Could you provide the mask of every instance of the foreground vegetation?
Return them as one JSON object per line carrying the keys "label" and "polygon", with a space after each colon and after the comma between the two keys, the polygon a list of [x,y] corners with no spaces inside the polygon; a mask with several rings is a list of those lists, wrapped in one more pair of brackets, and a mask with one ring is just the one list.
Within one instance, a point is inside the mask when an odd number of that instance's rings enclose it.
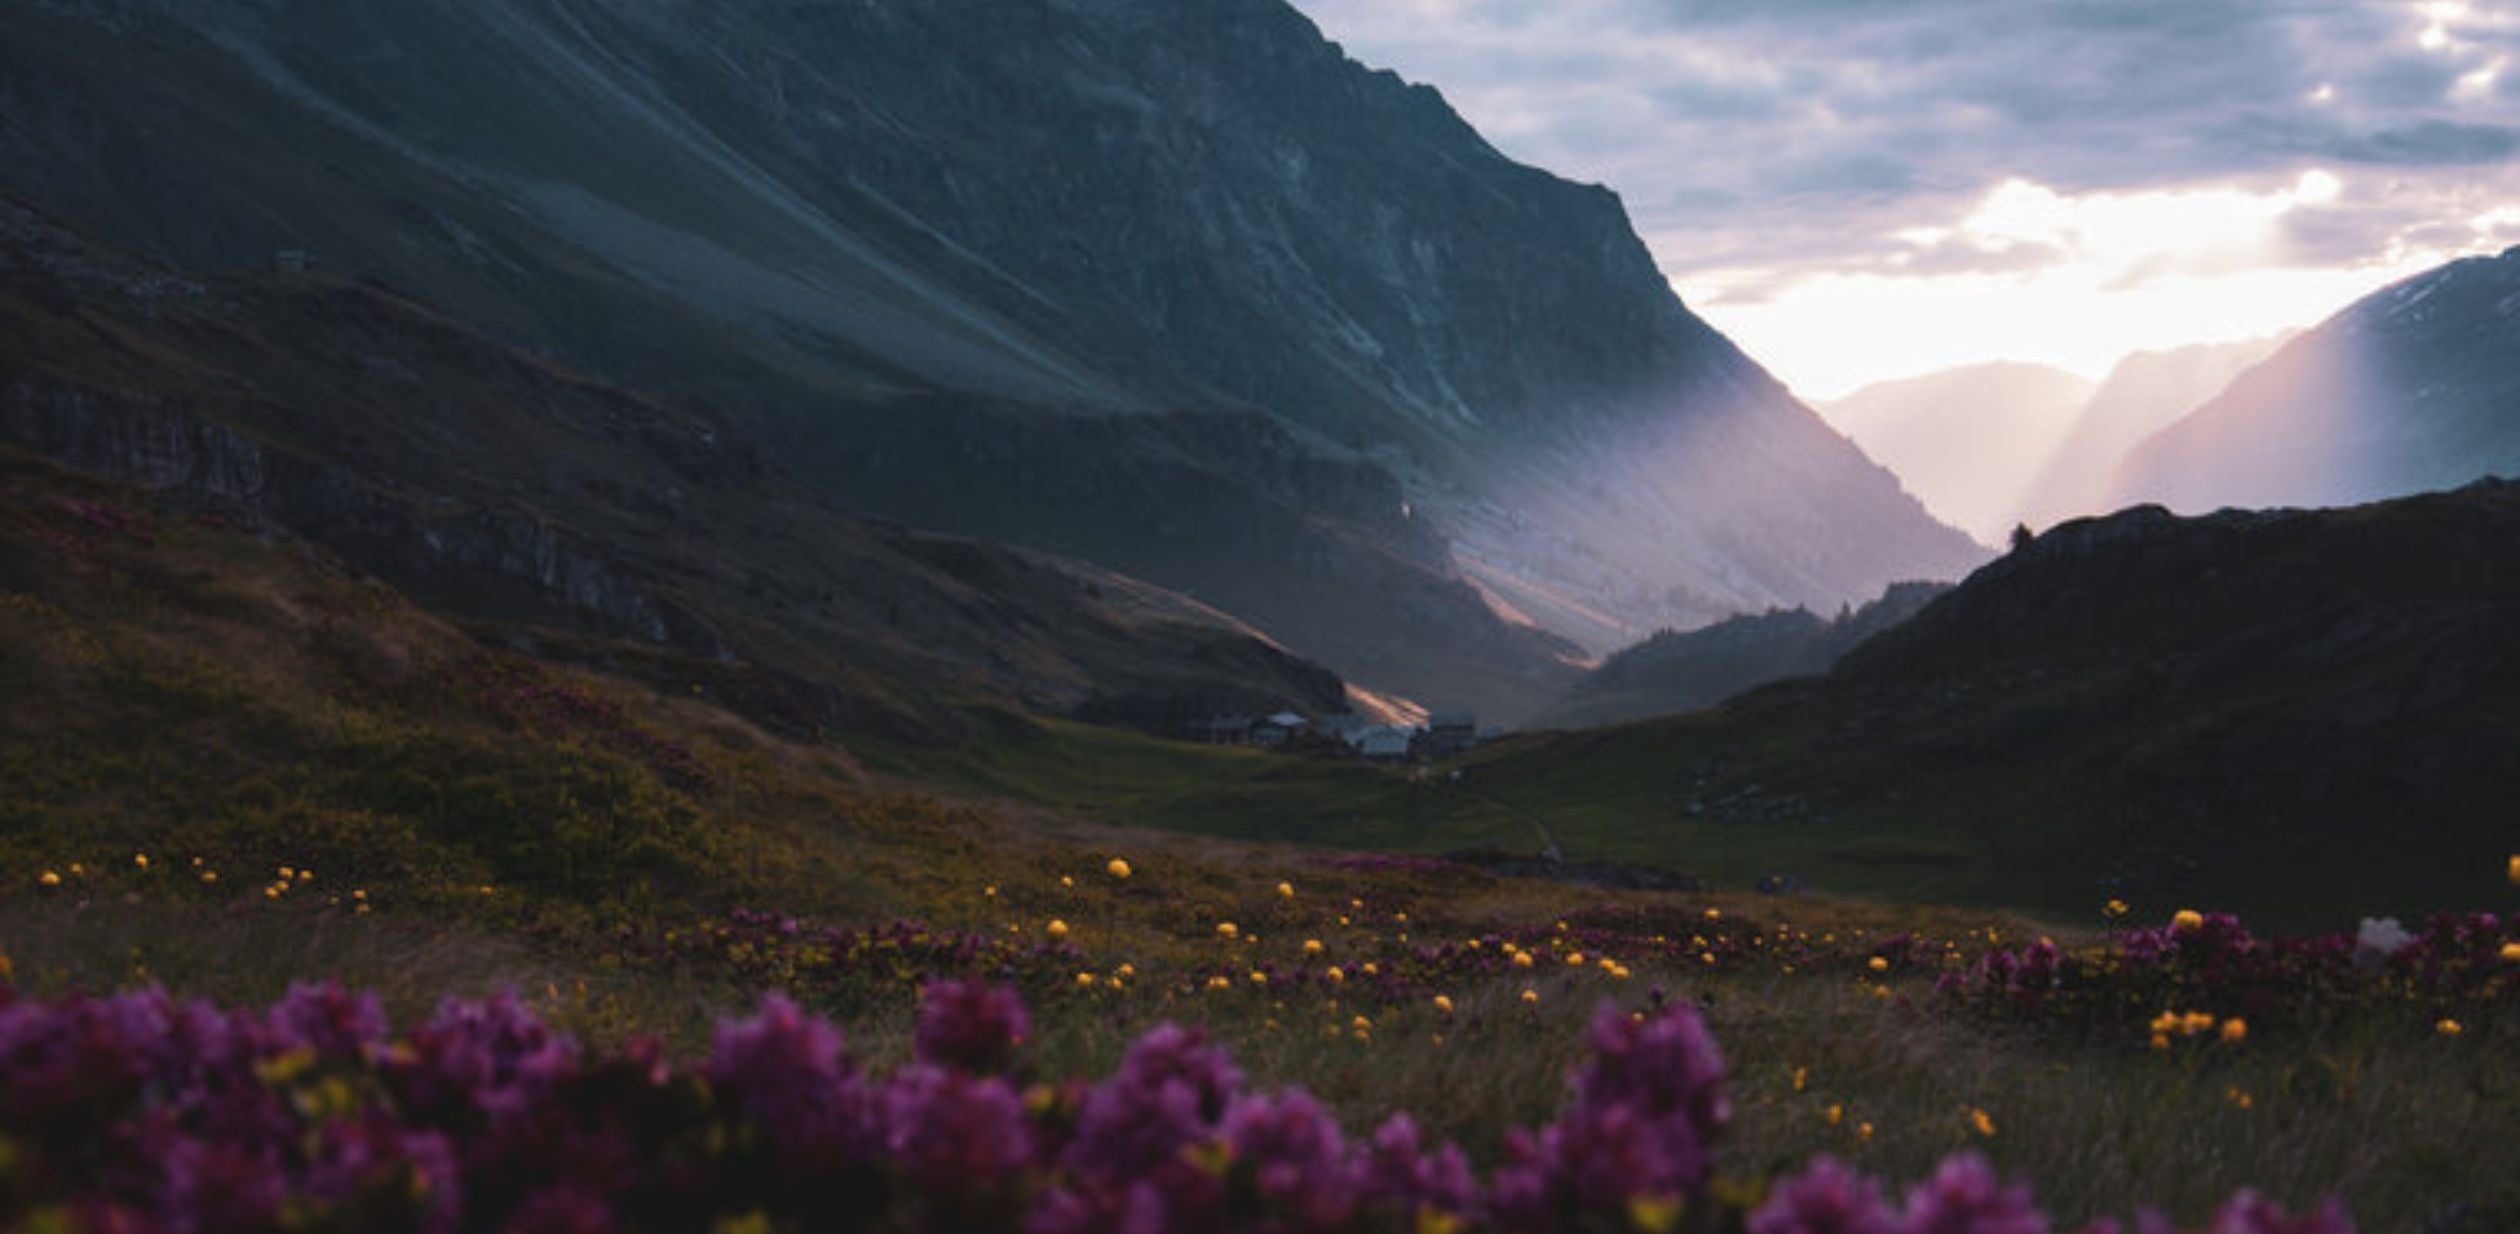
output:
{"label": "foreground vegetation", "polygon": [[[1456,1142],[1489,1187],[1517,1162],[1508,1133],[1559,1121],[1597,1008],[1698,1014],[1723,1045],[1732,1113],[1721,1140],[1722,1177],[1680,1212],[1683,1224],[1750,1212],[1822,1153],[1904,1187],[1964,1151],[2029,1181],[2065,1227],[2149,1205],[2198,1226],[2249,1187],[2300,1213],[2339,1196],[2365,1230],[2491,1234],[2520,1225],[2520,1079],[2512,1074],[2510,922],[2450,917],[2375,961],[2346,934],[2269,940],[2175,902],[2096,906],[2046,916],[1809,895],[1620,891],[1503,877],[1439,859],[1243,844],[1221,814],[1246,792],[1291,815],[1439,791],[1353,767],[1337,793],[1296,759],[1174,751],[1012,719],[1007,756],[954,779],[970,791],[1090,795],[1087,818],[978,795],[953,799],[889,777],[959,756],[890,750],[880,760],[769,733],[743,719],[722,666],[647,663],[642,686],[490,646],[314,554],[20,461],[0,474],[0,912],[0,946],[20,1027],[79,1022],[74,995],[161,988],[238,1007],[278,1004],[298,981],[336,979],[397,1024],[426,1024],[441,1001],[516,992],[519,1014],[583,1041],[578,1065],[612,1077],[654,1037],[673,1090],[707,1071],[720,1025],[775,989],[838,1026],[866,1075],[915,1066],[918,992],[966,978],[1019,991],[1031,1019],[1016,1094],[1122,1071],[1133,1044],[1166,1021],[1203,1031],[1262,1092],[1294,1086],[1325,1096],[1350,1143],[1407,1112],[1427,1143]],[[362,1111],[412,1118],[390,1064],[351,1054],[235,1087],[317,1128]],[[52,1134],[17,1128],[0,1157],[1,1226],[80,1217],[78,1176],[24,1165]],[[1399,811],[1360,831],[1315,834],[1354,847],[1434,847]],[[1065,742],[1099,743],[1143,773],[1118,786],[1060,762]],[[789,1220],[773,1193],[724,1193],[713,1217]],[[1611,1228],[1665,1220],[1669,1190],[1590,1218]],[[1035,1151],[1060,1143],[1057,1102],[1026,1114]],[[153,1089],[92,1114],[98,1128],[169,1097]],[[309,1228],[340,1217],[337,1196],[283,1211]],[[143,1216],[155,1183],[96,1184]],[[676,1117],[751,1118],[714,1103]],[[1028,1175],[1025,1206],[1061,1185]],[[14,1079],[0,1109],[32,1108]],[[467,1226],[512,1209],[465,1207]]]}

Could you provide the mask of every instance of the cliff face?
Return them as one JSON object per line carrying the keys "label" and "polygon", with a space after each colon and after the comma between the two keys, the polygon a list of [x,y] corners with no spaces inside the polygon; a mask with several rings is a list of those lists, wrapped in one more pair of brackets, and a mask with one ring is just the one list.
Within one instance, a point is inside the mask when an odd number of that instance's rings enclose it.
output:
{"label": "cliff face", "polygon": [[[1353,64],[1282,0],[1026,0],[718,5],[640,0],[401,0],[350,6],[283,0],[53,0],[0,14],[0,150],[21,193],[187,269],[260,264],[280,249],[311,249],[329,269],[380,279],[469,323],[624,381],[713,399],[809,481],[846,496],[885,450],[914,460],[936,487],[997,488],[1003,471],[934,455],[929,421],[1025,411],[1034,438],[1073,435],[1074,446],[1250,484],[1252,466],[1280,467],[1269,437],[1149,427],[1148,411],[1256,412],[1313,458],[1384,471],[1397,494],[1362,510],[1295,496],[1311,557],[1398,559],[1373,574],[1430,597],[1479,645],[1397,685],[1441,699],[1441,680],[1555,673],[1550,645],[1482,612],[1471,587],[1599,647],[1738,609],[1863,598],[1894,578],[1954,575],[1977,555],[1672,296],[1612,195],[1502,158],[1429,90]],[[1293,586],[1157,576],[1230,596],[1271,629],[1333,608],[1362,614],[1298,645],[1360,662],[1389,637],[1390,605],[1358,602],[1355,582],[1317,571]],[[1223,553],[1157,551],[1133,529],[1198,523],[1197,501],[1166,497],[1123,518],[984,502],[960,529],[1038,542],[1043,527],[1150,559]]]}

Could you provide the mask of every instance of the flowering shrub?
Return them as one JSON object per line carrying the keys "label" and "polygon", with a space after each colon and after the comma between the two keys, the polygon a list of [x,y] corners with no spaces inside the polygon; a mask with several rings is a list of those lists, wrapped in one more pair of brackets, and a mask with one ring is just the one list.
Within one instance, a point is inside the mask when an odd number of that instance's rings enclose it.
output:
{"label": "flowering shrub", "polygon": [[2102,946],[2070,954],[2045,941],[2027,947],[1986,951],[1968,970],[1945,973],[1938,985],[1943,993],[1990,1010],[2107,1027],[2149,1023],[2158,1035],[2168,1012],[2206,1009],[2257,1024],[2304,1018],[2319,1009],[2384,998],[2412,1004],[2434,1017],[2487,1001],[2513,976],[2506,949],[2520,940],[2520,928],[2493,913],[2436,914],[2420,932],[2409,933],[2393,922],[2366,922],[2357,932],[2259,938],[2229,914],[2189,914],[2169,925],[2114,933]]}
{"label": "flowering shrub", "polygon": [[[1717,1141],[1729,1115],[1720,1053],[1691,1010],[1600,1011],[1559,1120],[1512,1136],[1505,1163],[1483,1182],[1456,1147],[1426,1146],[1405,1114],[1353,1142],[1326,1108],[1304,1092],[1252,1093],[1229,1058],[1194,1030],[1166,1024],[1144,1034],[1113,1074],[1094,1084],[1024,1085],[1017,1077],[1029,1017],[1011,993],[975,982],[930,986],[916,1032],[916,1060],[888,1077],[861,1071],[833,1026],[770,994],[753,1017],[721,1025],[707,1061],[678,1067],[646,1043],[594,1058],[511,999],[447,1003],[426,1023],[393,1037],[373,996],[302,985],[266,1012],[223,1011],[151,991],[103,999],[17,1000],[0,984],[0,1228],[223,1234],[259,1230],[535,1231],[684,1230],[1331,1231],[1738,1230],[1754,1234],[2050,1234],[2025,1185],[2005,1183],[1977,1156],[1953,1157],[1894,1206],[1884,1186],[1824,1157],[1771,1187],[1718,1178]],[[2351,1227],[2334,1209],[2296,1218],[2245,1192],[2214,1217],[2214,1234],[2345,1234]],[[2137,1234],[2169,1228],[2146,1216]]]}

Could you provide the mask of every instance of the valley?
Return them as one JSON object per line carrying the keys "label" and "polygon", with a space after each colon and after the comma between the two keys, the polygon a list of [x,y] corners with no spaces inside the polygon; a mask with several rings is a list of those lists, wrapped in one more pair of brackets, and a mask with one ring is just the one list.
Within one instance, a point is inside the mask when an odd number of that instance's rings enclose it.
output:
{"label": "valley", "polygon": [[[1327,0],[793,0],[733,7],[625,0],[0,0],[0,1229],[110,1234],[685,1232],[1443,1234],[2502,1234],[2520,1224],[2520,1094],[2510,1075],[2520,963],[2520,247],[2490,208],[2366,240],[2443,180],[2445,201],[2497,200],[2480,126],[2429,118],[2246,165],[2162,144],[2282,125],[2185,119],[2024,172],[2087,74],[2038,80],[2037,126],[1975,89],[1902,113],[1914,73],[2015,71],[1942,47],[1930,12],[1842,16],[1910,54],[1892,69],[1807,24],[1738,53],[1777,14],[1676,10],[1517,56],[1469,55],[1440,94],[1331,39],[1396,21]],[[1878,356],[1959,354],[1952,296],[2008,285],[2026,321],[2103,256],[2081,324],[2124,332],[2114,298],[2188,287],[2194,327],[2040,350],[2008,319],[1958,368]],[[1821,402],[1717,328],[1899,285],[1914,307],[1835,341],[1880,369]],[[2049,35],[2149,65],[2244,25],[2128,14]],[[1613,190],[1535,160],[1683,148],[1738,123],[1733,152]],[[1503,36],[1479,6],[1408,4],[1430,55]],[[2335,291],[2280,333],[2215,279]],[[2465,8],[2399,40],[2424,56],[2467,57],[2488,33]],[[1765,91],[1813,98],[1785,142],[1754,141]],[[2298,91],[2333,115],[2414,89]],[[2463,109],[2497,80],[2474,66],[2439,87]],[[1757,202],[1719,186],[1787,157]],[[1581,63],[1600,87],[1536,88]]]}

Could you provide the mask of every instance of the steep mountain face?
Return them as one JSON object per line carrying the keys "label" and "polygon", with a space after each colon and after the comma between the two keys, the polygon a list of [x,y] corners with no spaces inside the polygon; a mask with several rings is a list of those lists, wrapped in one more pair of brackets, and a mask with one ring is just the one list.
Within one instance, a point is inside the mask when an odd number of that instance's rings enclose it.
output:
{"label": "steep mountain face", "polygon": [[2461,260],[2374,293],[2296,339],[2233,382],[2224,394],[2147,440],[2128,457],[2115,480],[2113,502],[2157,501],[2184,511],[2228,506],[2335,505],[2453,487],[2483,476],[2520,474],[2520,246],[2494,257]]}
{"label": "steep mountain face", "polygon": [[1963,368],[1869,386],[1821,408],[1825,419],[1885,466],[1934,513],[1988,544],[2000,544],[2018,523],[2038,475],[2046,469],[2095,387],[2088,380],[2060,370],[2032,364],[1998,363]]}
{"label": "steep mountain face", "polygon": [[676,684],[705,684],[758,720],[792,732],[951,741],[965,704],[1084,716],[1163,730],[1221,708],[1340,709],[1342,681],[1205,606],[1097,568],[840,515],[798,488],[731,427],[702,407],[638,396],[499,346],[388,293],[317,276],[190,278],[94,246],[23,208],[0,206],[0,440],[91,473],[189,499],[216,516],[306,537],[490,636]]}
{"label": "steep mountain face", "polygon": [[2145,439],[2217,396],[2242,372],[2267,357],[2291,335],[2287,333],[2261,339],[2128,354],[2116,364],[2074,418],[2069,430],[2052,451],[2050,462],[2029,488],[2020,521],[2033,528],[2044,528],[2068,519],[2110,513],[2111,484],[2127,454]]}
{"label": "steep mountain face", "polygon": [[2154,506],[2061,525],[1980,571],[1916,615],[1850,651],[1827,677],[1755,690],[1711,713],[1541,741],[1470,770],[1492,793],[1545,816],[1571,853],[1645,860],[1656,852],[1752,850],[1763,867],[1717,875],[1796,871],[1826,885],[1912,891],[2009,884],[2011,902],[2086,910],[2104,897],[2237,908],[2300,923],[2485,901],[2497,891],[2520,774],[2520,483],[2483,481],[2455,491],[2339,510],[2222,513],[2184,520]]}
{"label": "steep mountain face", "polygon": [[1939,583],[1894,584],[1879,599],[1825,619],[1802,608],[1735,617],[1690,632],[1666,631],[1610,657],[1571,687],[1567,698],[1534,722],[1546,727],[1573,728],[1624,722],[1708,708],[1750,689],[1783,679],[1824,674],[1850,649],[1908,619],[1949,588]]}
{"label": "steep mountain face", "polygon": [[[1563,680],[1562,647],[1493,615],[1481,596],[1596,646],[1741,609],[1866,597],[1894,578],[1956,574],[1974,553],[1672,296],[1609,194],[1504,160],[1429,91],[1355,65],[1282,1],[1026,0],[716,5],[646,0],[403,0],[346,7],[301,0],[42,0],[0,13],[0,147],[14,187],[44,207],[190,270],[266,263],[277,250],[310,250],[328,269],[381,281],[500,337],[649,389],[709,398],[813,485],[875,511],[933,519],[940,490],[986,495],[952,507],[954,528],[1132,564],[1290,635],[1294,643],[1441,703],[1466,681]],[[1219,570],[1243,546],[1202,537],[1217,488],[1258,492],[1290,512],[1270,569]],[[1014,436],[1040,457],[1108,459],[1075,485],[1127,496],[1077,506],[995,444]],[[1459,632],[1405,664],[1391,631]],[[1251,413],[1190,431],[1145,412]]]}

